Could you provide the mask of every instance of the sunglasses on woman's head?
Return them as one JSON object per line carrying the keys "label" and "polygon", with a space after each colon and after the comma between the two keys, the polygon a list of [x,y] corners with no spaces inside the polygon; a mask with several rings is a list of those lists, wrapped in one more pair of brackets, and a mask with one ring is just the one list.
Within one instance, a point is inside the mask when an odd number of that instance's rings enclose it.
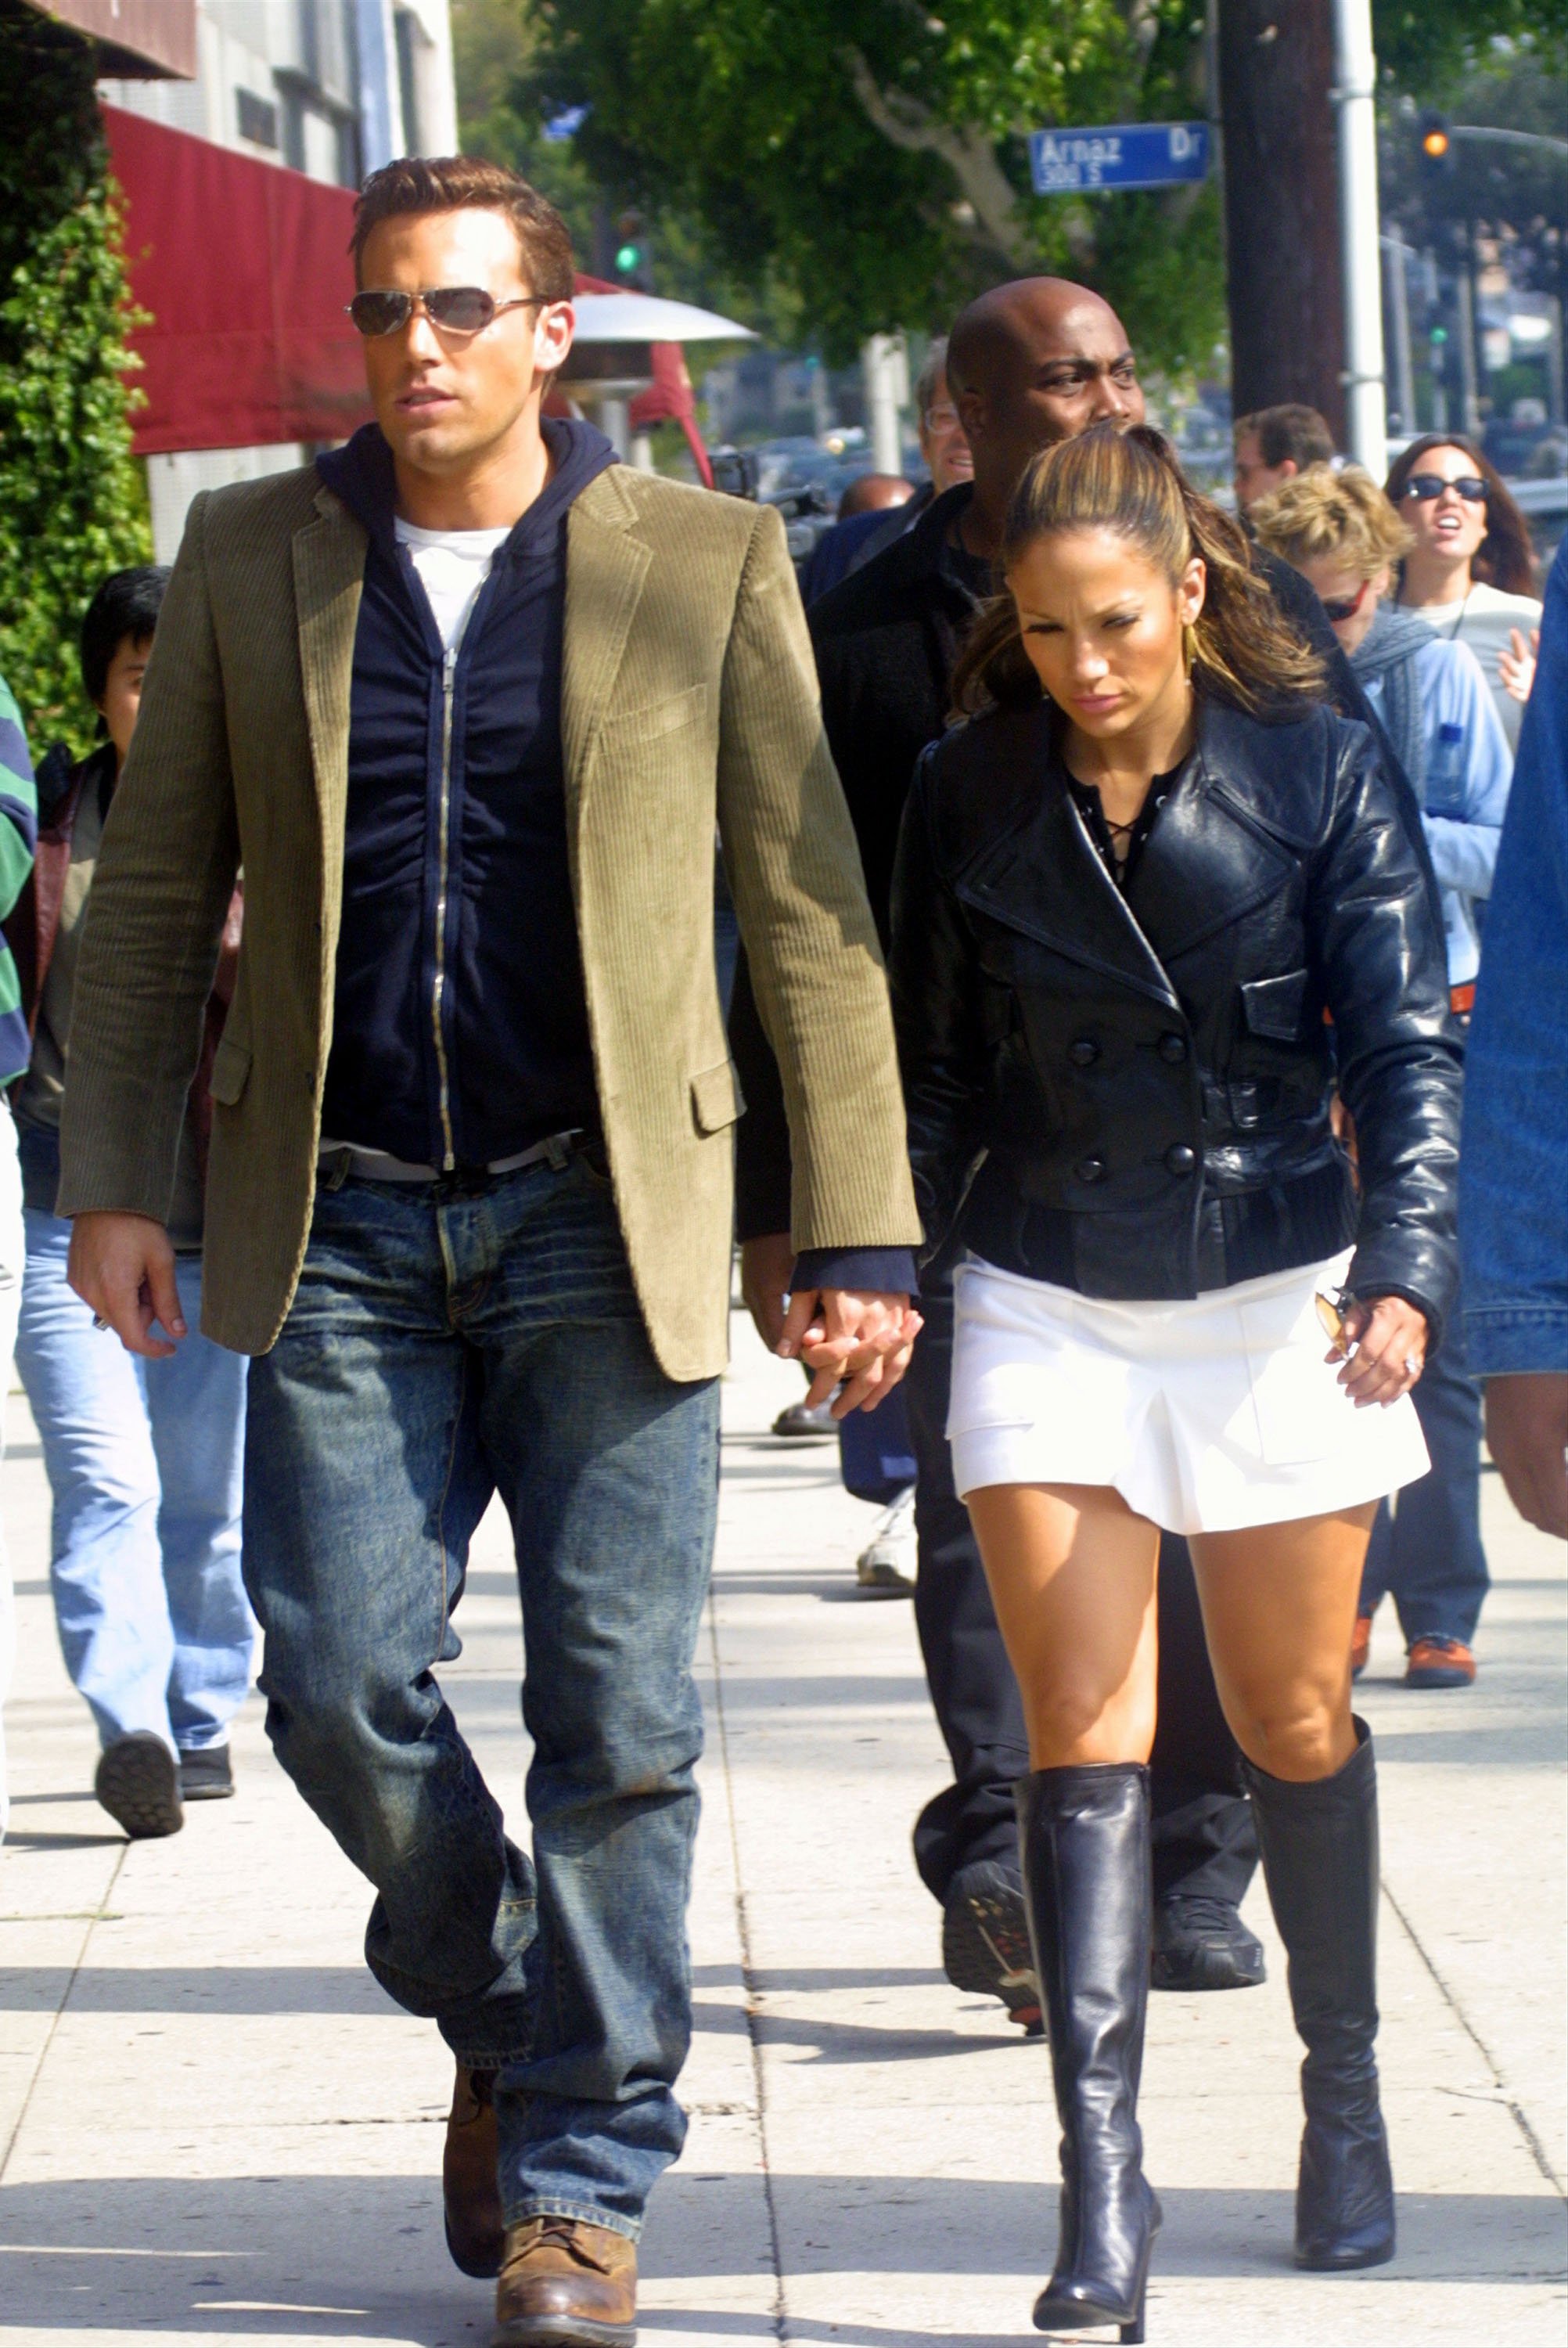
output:
{"label": "sunglasses on woman's head", "polygon": [[1467,503],[1485,503],[1488,495],[1487,485],[1481,477],[1471,475],[1448,480],[1433,472],[1414,473],[1406,483],[1402,496],[1424,501],[1435,501],[1448,489],[1451,489]]}
{"label": "sunglasses on woman's head", "polygon": [[473,336],[490,325],[499,314],[520,307],[545,304],[547,297],[527,296],[498,302],[487,291],[478,287],[458,286],[409,292],[398,289],[368,289],[360,291],[347,306],[347,313],[363,336],[372,339],[402,330],[419,308],[440,332],[454,335]]}

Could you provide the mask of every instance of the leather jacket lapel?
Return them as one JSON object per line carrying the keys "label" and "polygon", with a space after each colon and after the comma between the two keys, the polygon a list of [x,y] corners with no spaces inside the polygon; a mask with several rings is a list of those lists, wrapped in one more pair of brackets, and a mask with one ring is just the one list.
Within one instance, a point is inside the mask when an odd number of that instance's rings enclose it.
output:
{"label": "leather jacket lapel", "polygon": [[1196,756],[1187,763],[1171,790],[1144,844],[1127,891],[1128,909],[1166,967],[1277,893],[1294,863],[1286,848],[1266,829],[1241,822],[1223,791],[1213,788],[1224,765],[1212,752],[1206,719]]}
{"label": "leather jacket lapel", "polygon": [[957,894],[971,907],[1077,962],[1164,1004],[1177,999],[1159,958],[1102,861],[1056,767],[1048,714],[1031,712],[1021,726],[1018,749],[1027,762],[1031,786],[1007,830],[953,876]]}
{"label": "leather jacket lapel", "polygon": [[292,553],[301,672],[322,829],[324,870],[331,875],[342,867],[348,782],[348,743],[354,651],[368,540],[364,528],[333,493],[323,489],[315,500],[318,517],[293,534]]}

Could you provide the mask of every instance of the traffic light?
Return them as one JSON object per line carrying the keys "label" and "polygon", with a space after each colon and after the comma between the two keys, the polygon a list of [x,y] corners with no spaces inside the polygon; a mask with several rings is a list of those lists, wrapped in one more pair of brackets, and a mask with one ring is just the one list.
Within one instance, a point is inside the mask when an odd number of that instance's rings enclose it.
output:
{"label": "traffic light", "polygon": [[616,278],[624,284],[645,291],[650,290],[650,255],[645,219],[640,211],[628,209],[618,217],[615,226],[617,242],[613,256],[613,266]]}
{"label": "traffic light", "polygon": [[1452,134],[1448,120],[1440,113],[1428,109],[1419,115],[1418,124],[1421,177],[1425,180],[1432,180],[1447,175],[1454,167]]}

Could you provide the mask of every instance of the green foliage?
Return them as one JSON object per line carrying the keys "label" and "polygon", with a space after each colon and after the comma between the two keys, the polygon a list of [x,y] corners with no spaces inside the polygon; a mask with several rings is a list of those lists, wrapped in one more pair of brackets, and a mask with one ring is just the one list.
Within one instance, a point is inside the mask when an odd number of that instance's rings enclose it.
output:
{"label": "green foliage", "polygon": [[1454,86],[1490,63],[1506,72],[1521,45],[1535,50],[1548,72],[1568,70],[1568,0],[1373,0],[1374,43],[1381,73],[1395,88],[1420,100],[1440,100],[1451,95]]}
{"label": "green foliage", "polygon": [[128,328],[133,323],[88,47],[15,0],[0,0],[0,668],[21,706],[35,750],[61,734],[81,749],[92,739],[95,719],[81,693],[76,648],[79,615],[106,572],[150,557],[145,486],[130,448]]}
{"label": "green foliage", "polygon": [[[1025,134],[1046,124],[1163,118],[1202,111],[1203,5],[1190,0],[517,0],[529,46],[505,104],[518,123],[538,125],[569,104],[590,109],[573,147],[594,184],[679,221],[696,273],[728,279],[733,307],[761,325],[769,308],[793,313],[835,362],[847,359],[866,333],[898,326],[938,330],[974,292],[1008,275],[1057,269],[1095,283],[1118,305],[1147,364],[1175,373],[1205,362],[1225,323],[1217,208],[1212,189],[1155,196],[1037,200],[1029,192]],[[459,0],[459,15],[496,5],[497,0]]]}

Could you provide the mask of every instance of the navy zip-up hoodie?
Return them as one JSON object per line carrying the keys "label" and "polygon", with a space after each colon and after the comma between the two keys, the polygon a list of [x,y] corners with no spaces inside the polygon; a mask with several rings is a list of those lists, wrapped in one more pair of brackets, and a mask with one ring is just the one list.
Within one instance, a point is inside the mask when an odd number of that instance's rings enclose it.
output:
{"label": "navy zip-up hoodie", "polygon": [[475,1167],[520,1152],[556,1130],[598,1128],[599,1114],[568,851],[559,708],[568,515],[572,500],[615,457],[608,439],[582,422],[543,420],[553,470],[544,490],[497,552],[452,664],[448,744],[446,662],[437,628],[408,551],[395,541],[392,451],[374,424],[316,461],[319,477],[367,529],[369,541],[353,664],[343,908],[336,964],[333,1040],[325,1078],[323,1135],[418,1163]]}

